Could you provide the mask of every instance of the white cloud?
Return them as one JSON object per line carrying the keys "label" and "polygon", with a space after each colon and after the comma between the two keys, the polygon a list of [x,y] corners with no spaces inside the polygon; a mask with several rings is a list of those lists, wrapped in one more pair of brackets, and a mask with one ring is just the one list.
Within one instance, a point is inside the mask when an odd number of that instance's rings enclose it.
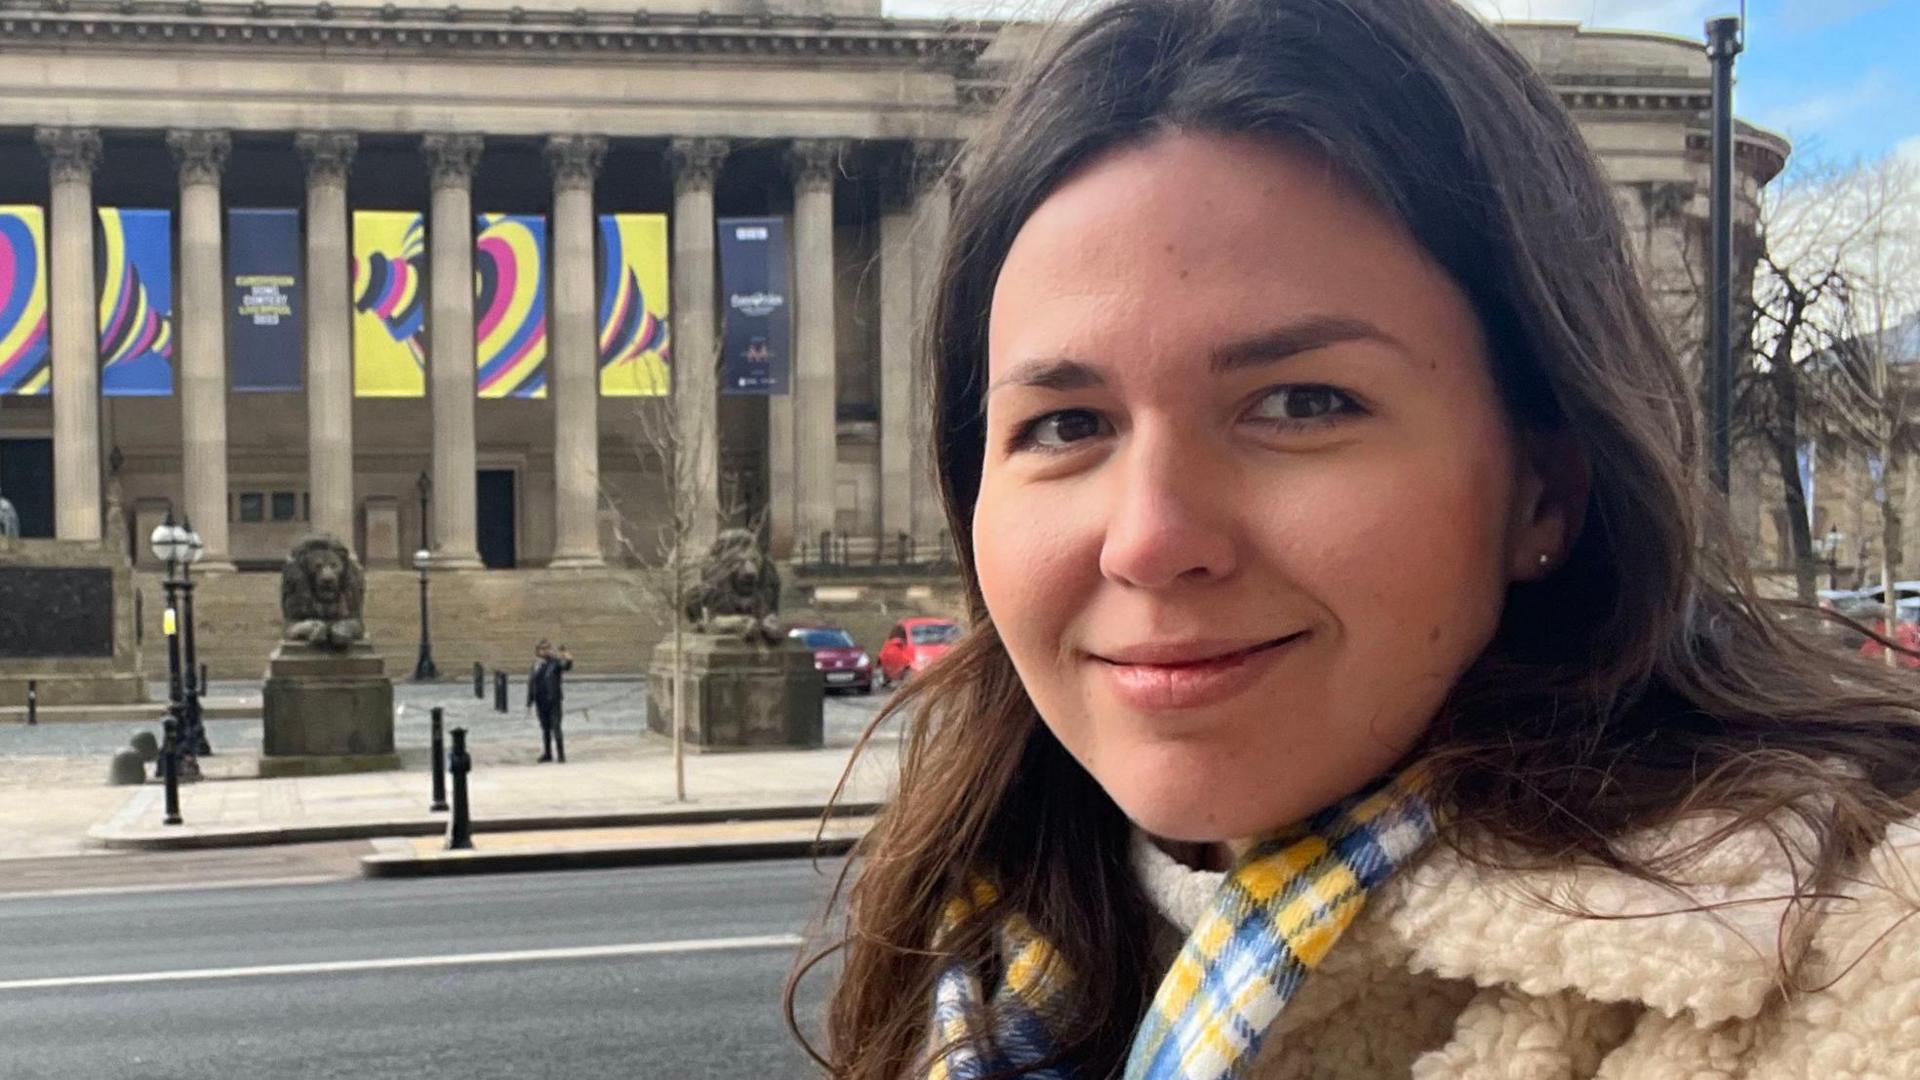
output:
{"label": "white cloud", "polygon": [[1920,135],[1916,135],[1907,138],[1897,144],[1894,153],[1897,157],[1912,164],[1915,168],[1920,169]]}
{"label": "white cloud", "polygon": [[1887,6],[1894,0],[1784,0],[1778,14],[1779,27],[1788,34],[1797,34],[1844,23],[1862,15]]}
{"label": "white cloud", "polygon": [[1783,131],[1797,139],[1815,135],[1852,115],[1875,108],[1893,98],[1898,93],[1898,80],[1889,69],[1876,67],[1868,70],[1852,83],[1835,87],[1758,115],[1754,118],[1764,125]]}
{"label": "white cloud", "polygon": [[1504,19],[1576,21],[1594,27],[1664,31],[1698,38],[1703,37],[1705,20],[1710,15],[1737,12],[1738,0],[1465,0],[1470,7],[1491,18]]}

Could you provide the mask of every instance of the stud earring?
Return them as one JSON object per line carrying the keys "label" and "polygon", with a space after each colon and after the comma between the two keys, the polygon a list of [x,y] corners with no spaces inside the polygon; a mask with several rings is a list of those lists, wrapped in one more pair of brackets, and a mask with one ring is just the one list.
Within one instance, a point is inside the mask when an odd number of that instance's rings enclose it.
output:
{"label": "stud earring", "polygon": [[1546,569],[1550,566],[1552,559],[1549,553],[1541,552],[1537,558],[1538,565],[1542,570]]}

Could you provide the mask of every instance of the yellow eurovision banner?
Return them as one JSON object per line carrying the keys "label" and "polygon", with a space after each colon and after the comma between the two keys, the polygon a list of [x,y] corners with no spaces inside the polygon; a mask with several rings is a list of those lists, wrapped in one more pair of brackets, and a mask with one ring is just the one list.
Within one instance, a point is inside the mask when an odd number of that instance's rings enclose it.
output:
{"label": "yellow eurovision banner", "polygon": [[425,279],[426,244],[424,215],[411,211],[356,211],[353,216],[353,282],[354,392],[357,397],[421,397],[425,395],[426,333]]}
{"label": "yellow eurovision banner", "polygon": [[670,390],[669,370],[668,237],[667,216],[660,214],[610,214],[599,217],[601,282],[599,312],[600,389],[603,396],[665,396]]}

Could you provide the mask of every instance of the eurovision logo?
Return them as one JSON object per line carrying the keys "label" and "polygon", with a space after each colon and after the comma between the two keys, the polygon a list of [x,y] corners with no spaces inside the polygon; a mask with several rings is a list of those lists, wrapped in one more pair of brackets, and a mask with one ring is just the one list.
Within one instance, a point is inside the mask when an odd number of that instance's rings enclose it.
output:
{"label": "eurovision logo", "polygon": [[784,297],[779,294],[762,291],[748,294],[732,294],[729,298],[730,307],[735,311],[746,316],[759,318],[769,316],[784,305]]}

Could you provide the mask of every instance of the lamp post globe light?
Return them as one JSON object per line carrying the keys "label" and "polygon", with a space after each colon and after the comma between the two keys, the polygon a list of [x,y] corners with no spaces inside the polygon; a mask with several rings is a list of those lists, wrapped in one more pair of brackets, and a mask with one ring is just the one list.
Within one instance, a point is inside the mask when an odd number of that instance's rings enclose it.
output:
{"label": "lamp post globe light", "polygon": [[416,486],[420,503],[421,547],[414,553],[413,562],[419,576],[420,606],[420,628],[417,661],[412,677],[415,682],[437,679],[439,674],[432,657],[430,634],[429,589],[429,571],[432,559],[429,536],[429,513],[432,482],[427,472],[422,471],[417,479]]}
{"label": "lamp post globe light", "polygon": [[[167,569],[163,582],[166,604],[163,616],[163,631],[168,641],[169,695],[168,714],[175,732],[186,736],[187,713],[182,676],[182,655],[177,601],[181,582],[176,579],[179,569],[189,557],[191,546],[189,531],[174,520],[170,508],[160,525],[150,535],[150,551]],[[197,776],[197,763],[191,738],[177,738],[166,752],[171,753],[182,776]]]}
{"label": "lamp post globe light", "polygon": [[431,553],[424,547],[415,552],[414,563],[419,575],[420,605],[420,631],[417,661],[412,677],[415,682],[438,679],[438,672],[432,656],[430,634],[430,619],[428,594]]}

